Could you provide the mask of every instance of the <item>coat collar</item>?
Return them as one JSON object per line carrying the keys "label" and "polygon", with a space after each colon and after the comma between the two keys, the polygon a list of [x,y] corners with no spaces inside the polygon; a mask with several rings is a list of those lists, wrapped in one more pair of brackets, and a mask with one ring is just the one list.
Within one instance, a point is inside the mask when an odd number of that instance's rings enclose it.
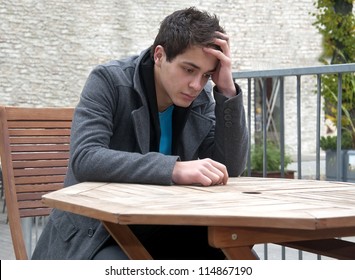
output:
{"label": "coat collar", "polygon": [[[148,82],[154,80],[154,61],[150,61],[149,48],[140,54],[136,61],[135,73],[133,78],[135,91],[138,93],[142,100],[142,106],[132,112],[132,117],[137,141],[141,151],[144,154],[153,151],[158,151],[160,135],[160,131],[157,106],[156,101],[154,83]],[[199,113],[198,107],[204,106],[210,103],[211,99],[206,92],[211,92],[212,86],[208,83],[203,91],[188,108],[176,107],[173,114],[173,154],[178,155],[183,159],[197,153],[196,143],[202,142],[204,138],[210,130],[213,125],[213,121],[205,118]]]}

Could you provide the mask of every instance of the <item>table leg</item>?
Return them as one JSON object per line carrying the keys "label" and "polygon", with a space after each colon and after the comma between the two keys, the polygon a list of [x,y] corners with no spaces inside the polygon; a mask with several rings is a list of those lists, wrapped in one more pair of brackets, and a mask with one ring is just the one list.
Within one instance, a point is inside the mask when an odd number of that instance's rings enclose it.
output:
{"label": "table leg", "polygon": [[354,259],[355,255],[355,243],[335,238],[337,236],[353,236],[354,228],[327,229],[307,230],[289,229],[267,228],[258,228],[211,226],[208,232],[209,244],[213,247],[219,248],[223,250],[228,258],[232,259],[236,258],[241,259],[255,259],[252,248],[255,244],[268,243],[274,243],[334,258],[341,259]]}
{"label": "table leg", "polygon": [[128,225],[123,225],[102,221],[103,224],[108,231],[114,239],[120,246],[122,249],[130,259],[143,260],[152,260],[152,258],[148,251],[144,247],[131,230]]}
{"label": "table leg", "polygon": [[256,260],[260,258],[258,256],[253,249],[254,244],[250,239],[250,242],[242,243],[239,242],[239,238],[237,232],[233,228],[225,227],[209,227],[208,232],[209,244],[213,247],[220,248],[224,253],[227,259],[252,260]]}
{"label": "table leg", "polygon": [[248,246],[241,246],[239,247],[234,247],[222,248],[222,250],[228,260],[258,260],[259,258],[252,248]]}

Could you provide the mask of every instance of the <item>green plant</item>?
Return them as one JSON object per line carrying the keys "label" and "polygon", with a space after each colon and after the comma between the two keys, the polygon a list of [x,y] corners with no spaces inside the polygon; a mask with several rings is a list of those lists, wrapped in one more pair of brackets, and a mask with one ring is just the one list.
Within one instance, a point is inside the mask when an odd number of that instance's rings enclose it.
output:
{"label": "green plant", "polygon": [[[324,64],[342,64],[355,62],[355,16],[353,12],[352,13],[354,0],[318,0],[314,2],[318,12],[313,14],[317,20],[313,23],[323,37],[323,52],[319,60]],[[340,123],[342,127],[338,127],[337,111],[338,97],[338,76],[333,74],[326,75],[322,75],[321,93],[324,100],[324,107],[325,117],[333,122],[342,136],[342,149],[350,148],[355,149],[355,78],[354,73],[342,74],[342,111]],[[336,149],[336,136],[331,136],[321,138],[321,149]]]}
{"label": "green plant", "polygon": [[[337,136],[322,136],[320,140],[320,145],[321,149],[325,151],[328,150],[336,150],[337,144]],[[353,141],[351,133],[347,132],[346,132],[342,134],[341,149],[352,149],[353,147]]]}
{"label": "green plant", "polygon": [[[267,171],[280,171],[281,167],[281,151],[279,147],[272,142],[268,142],[266,151]],[[254,171],[263,171],[263,146],[261,145],[254,145],[251,150],[251,169]],[[284,170],[292,161],[292,159],[290,155],[286,154],[285,153],[284,160]]]}
{"label": "green plant", "polygon": [[[342,108],[341,127],[340,129],[342,137],[341,144],[342,149],[355,149],[355,78],[354,74],[348,74],[343,76],[342,101]],[[338,123],[337,118],[337,108],[338,100],[335,87],[337,87],[337,78],[333,77],[332,79],[333,75],[327,75],[327,77],[324,77],[324,81],[322,85],[323,91],[325,116],[332,121],[336,127]],[[337,141],[335,136],[321,137],[321,149],[326,150],[322,145],[330,146],[325,143],[330,142],[329,138],[332,138],[335,143],[335,145]],[[328,149],[336,149],[336,145],[334,147]],[[323,139],[327,138],[328,140]]]}
{"label": "green plant", "polygon": [[316,20],[313,24],[317,29],[323,38],[323,52],[319,60],[325,64],[329,64],[328,60],[330,59],[330,64],[349,63],[354,61],[355,51],[355,39],[354,35],[355,31],[354,27],[355,25],[355,17],[353,13],[353,6],[354,0],[318,0],[314,2],[317,12],[312,14],[316,19]]}

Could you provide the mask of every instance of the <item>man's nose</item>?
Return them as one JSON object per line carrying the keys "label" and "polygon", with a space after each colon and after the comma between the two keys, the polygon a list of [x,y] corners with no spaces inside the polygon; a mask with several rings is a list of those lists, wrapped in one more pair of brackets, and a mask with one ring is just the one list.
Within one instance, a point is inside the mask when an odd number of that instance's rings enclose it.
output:
{"label": "man's nose", "polygon": [[201,91],[204,86],[204,82],[202,78],[203,77],[197,76],[195,77],[190,81],[189,86],[195,90],[196,92]]}

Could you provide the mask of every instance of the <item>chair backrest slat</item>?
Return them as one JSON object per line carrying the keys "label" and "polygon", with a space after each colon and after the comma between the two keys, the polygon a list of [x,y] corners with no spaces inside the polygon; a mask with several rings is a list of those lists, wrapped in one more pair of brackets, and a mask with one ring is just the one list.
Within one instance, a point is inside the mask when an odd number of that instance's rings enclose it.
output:
{"label": "chair backrest slat", "polygon": [[23,217],[32,217],[48,215],[51,209],[42,204],[41,200],[42,194],[62,188],[67,168],[69,158],[70,132],[73,113],[73,108],[29,108],[4,106],[0,106],[0,151],[2,166],[4,190],[11,234],[16,258],[19,259],[28,259],[20,219]]}

